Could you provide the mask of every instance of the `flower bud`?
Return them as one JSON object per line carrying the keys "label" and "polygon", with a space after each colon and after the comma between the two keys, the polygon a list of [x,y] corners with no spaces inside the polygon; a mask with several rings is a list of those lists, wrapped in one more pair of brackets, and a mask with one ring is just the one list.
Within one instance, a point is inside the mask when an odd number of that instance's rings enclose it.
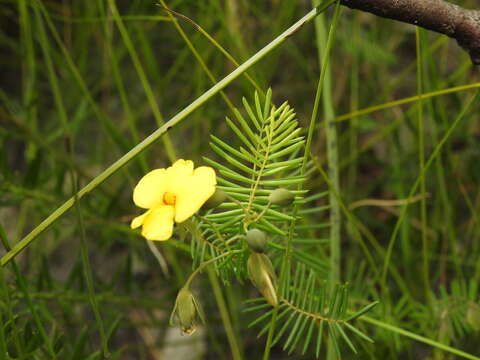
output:
{"label": "flower bud", "polygon": [[247,231],[246,236],[247,243],[250,249],[255,252],[260,253],[261,253],[265,252],[267,241],[266,236],[264,232],[258,229],[251,229]]}
{"label": "flower bud", "polygon": [[278,300],[276,292],[276,278],[273,266],[270,260],[265,254],[257,253],[251,253],[248,259],[247,264],[248,273],[251,280],[254,285],[265,298],[270,305],[274,306],[278,306]]}
{"label": "flower bud", "polygon": [[278,188],[276,189],[270,193],[269,198],[269,202],[274,205],[276,205],[285,206],[290,204],[294,201],[295,195],[290,191],[284,188]]}
{"label": "flower bud", "polygon": [[215,208],[221,204],[226,200],[226,194],[224,191],[217,188],[211,197],[203,204],[202,209],[205,210],[209,210]]}
{"label": "flower bud", "polygon": [[190,290],[186,287],[183,287],[179,292],[176,299],[175,303],[174,308],[170,317],[170,325],[175,325],[175,318],[176,316],[176,321],[180,326],[183,333],[190,335],[194,333],[196,329],[197,317],[198,314],[203,321],[203,313]]}

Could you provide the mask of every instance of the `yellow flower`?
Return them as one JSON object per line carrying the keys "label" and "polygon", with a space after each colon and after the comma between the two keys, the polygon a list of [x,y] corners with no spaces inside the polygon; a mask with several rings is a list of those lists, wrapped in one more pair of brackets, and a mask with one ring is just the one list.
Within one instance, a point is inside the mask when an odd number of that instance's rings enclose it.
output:
{"label": "yellow flower", "polygon": [[132,229],[142,226],[142,235],[149,240],[168,240],[172,234],[174,222],[181,223],[193,215],[212,195],[215,191],[216,177],[214,170],[210,167],[202,166],[195,169],[192,161],[180,159],[167,169],[155,169],[144,176],[134,189],[133,198],[134,203],[141,208],[148,209],[145,213],[133,219],[131,223]]}

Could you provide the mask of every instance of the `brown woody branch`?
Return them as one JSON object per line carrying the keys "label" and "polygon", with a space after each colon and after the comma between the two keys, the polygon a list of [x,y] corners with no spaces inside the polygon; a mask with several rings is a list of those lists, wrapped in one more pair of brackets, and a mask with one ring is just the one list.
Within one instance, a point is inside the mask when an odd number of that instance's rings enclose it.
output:
{"label": "brown woody branch", "polygon": [[368,12],[383,17],[396,20],[415,25],[446,35],[457,40],[458,44],[469,53],[472,61],[475,65],[480,65],[480,10],[469,10],[442,0],[341,0],[342,4],[348,7]]}

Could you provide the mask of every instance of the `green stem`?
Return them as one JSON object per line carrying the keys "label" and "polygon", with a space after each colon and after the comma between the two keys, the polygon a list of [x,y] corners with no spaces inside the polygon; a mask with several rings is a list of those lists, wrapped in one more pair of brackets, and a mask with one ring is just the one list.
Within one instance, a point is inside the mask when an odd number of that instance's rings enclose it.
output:
{"label": "green stem", "polygon": [[[119,64],[120,62],[117,54],[114,48],[114,34],[113,27],[111,22],[105,22],[103,26],[104,27],[106,50],[109,60],[109,64],[122,106],[124,112],[128,127],[130,131],[132,139],[135,143],[139,143],[139,136],[136,124],[136,114],[133,110],[131,105],[128,99],[126,86],[122,77]],[[142,170],[146,173],[149,169],[147,160],[143,154],[139,158],[139,162]],[[109,10],[104,8],[104,0],[97,0],[98,4],[98,8],[102,17],[105,17],[105,12]],[[125,17],[121,18],[125,21]]]}
{"label": "green stem", "polygon": [[[197,60],[201,67],[213,84],[217,83],[217,79],[215,77],[209,69],[205,62],[179,24],[177,20],[173,15],[174,12],[169,9],[164,1],[160,0],[160,4],[156,4],[158,5],[168,12],[168,15],[176,29],[182,38],[185,42],[192,53]],[[233,115],[234,111],[234,106],[226,94],[221,90],[220,94]]]}
{"label": "green stem", "polygon": [[[123,41],[129,53],[135,69],[143,87],[148,101],[157,124],[159,127],[165,124],[164,119],[159,107],[155,96],[145,71],[128,32],[119,13],[114,0],[108,0],[109,6]],[[170,161],[174,162],[176,158],[175,150],[168,135],[166,135],[163,139],[167,155]]]}
{"label": "green stem", "polygon": [[[322,92],[323,82],[325,78],[326,66],[328,57],[333,40],[333,31],[330,32],[326,51],[323,55],[320,76],[315,96],[314,104],[310,121],[301,170],[300,174],[304,175],[308,159],[316,122],[318,115],[318,109]],[[280,287],[277,291],[281,294],[283,290],[282,287],[284,283],[285,276],[290,265],[290,260],[292,249],[292,241],[295,225],[295,220],[293,220],[290,225],[286,245],[285,253],[283,257],[279,280]],[[268,360],[270,356],[270,350],[273,344],[273,337],[278,314],[278,307],[276,307],[273,313],[264,351],[263,360]],[[336,1],[328,1],[316,7],[319,14],[326,10],[326,9]],[[298,205],[295,205],[292,212],[295,219],[298,209]],[[333,21],[331,30],[334,30],[334,25],[336,24],[336,20]],[[336,15],[338,15],[338,3],[337,1]],[[301,185],[299,185],[299,189],[301,189]]]}
{"label": "green stem", "polygon": [[381,110],[398,106],[409,103],[416,102],[418,101],[420,97],[424,100],[430,98],[468,90],[480,88],[480,82],[475,82],[475,83],[463,85],[452,87],[445,89],[433,91],[393,101],[388,102],[381,104],[365,108],[342,115],[336,117],[336,122],[345,121],[359,116],[369,114]]}
{"label": "green stem", "polygon": [[[416,26],[416,46],[417,68],[417,93],[419,96],[417,110],[418,119],[419,153],[419,168],[422,169],[425,165],[425,142],[424,129],[423,106],[423,100],[421,96],[423,89],[423,68],[422,53],[420,33],[420,28]],[[431,302],[431,298],[429,274],[429,247],[427,233],[427,215],[426,198],[422,197],[420,204],[421,230],[423,267],[422,271],[425,290],[426,299]],[[420,194],[426,194],[426,188],[425,177],[422,177],[420,183]]]}
{"label": "green stem", "polygon": [[[469,100],[448,129],[443,137],[434,149],[424,166],[421,170],[419,176],[412,187],[408,196],[408,198],[412,197],[419,185],[421,180],[425,175],[434,160],[437,158],[446,142],[468,110],[472,104],[480,95],[480,90],[469,99]],[[386,289],[386,283],[389,266],[393,250],[400,227],[405,217],[409,205],[407,202],[402,209],[401,213],[390,238],[388,247],[386,253],[382,273],[380,284],[380,289]]]}
{"label": "green stem", "polygon": [[208,260],[199,265],[198,268],[194,270],[185,283],[184,287],[189,288],[194,278],[205,268],[207,268],[209,278],[220,313],[232,354],[234,360],[241,360],[242,358],[240,348],[229,316],[229,312],[225,300],[221,291],[220,285],[216,273],[208,265],[224,257],[234,254],[243,252],[243,250],[233,250],[221,254],[218,256]]}
{"label": "green stem", "polygon": [[[340,11],[340,4],[338,1],[333,19],[327,41],[326,27],[323,14],[315,19],[315,25],[318,55],[318,60],[321,61],[323,79],[319,81],[319,92],[323,87],[323,112],[325,121],[326,148],[328,168],[328,176],[331,184],[331,188],[329,192],[330,216],[330,243],[329,268],[330,272],[329,277],[330,287],[331,291],[340,280],[340,228],[341,224],[340,207],[336,194],[340,193],[339,176],[339,163],[338,158],[337,135],[331,85],[331,72],[328,60]],[[331,342],[330,336],[327,354],[327,359],[334,359],[336,355],[335,348]],[[306,151],[310,151],[310,147],[306,147]],[[314,0],[315,4],[319,0]]]}
{"label": "green stem", "polygon": [[269,201],[260,214],[259,214],[255,217],[256,218],[251,221],[253,222],[258,222],[266,212],[267,212],[271,205],[271,202]]}
{"label": "green stem", "polygon": [[60,49],[61,53],[65,60],[68,69],[71,73],[76,83],[83,94],[85,100],[91,107],[94,113],[101,123],[104,128],[105,133],[109,135],[114,143],[122,149],[127,149],[129,145],[110,118],[107,117],[95,100],[94,96],[89,89],[78,67],[75,63],[68,49],[63,42],[61,36],[58,32],[56,27],[50,17],[50,15],[42,1],[37,0],[32,2],[35,6],[35,8],[40,10],[43,15],[47,28]]}
{"label": "green stem", "polygon": [[[339,178],[337,135],[331,87],[331,70],[328,62],[328,58],[333,40],[332,34],[339,16],[340,5],[337,2],[334,18],[327,41],[324,21],[324,17],[320,16],[315,20],[315,24],[319,61],[321,61],[323,79],[322,77],[319,83],[319,91],[322,86],[324,93],[322,98],[325,121],[326,147],[329,177],[332,186],[332,190],[329,195],[330,211],[330,284],[332,288],[340,281],[340,208],[338,200],[334,193],[340,193]],[[310,147],[306,147],[306,151],[310,151]]]}
{"label": "green stem", "polygon": [[237,253],[241,253],[244,251],[242,250],[233,250],[224,253],[207,261],[206,261],[201,264],[194,270],[185,283],[184,287],[188,288],[196,275],[200,272],[208,265],[224,257]]}
{"label": "green stem", "polygon": [[[164,1],[161,0],[161,5],[157,4],[164,10],[177,17],[185,20],[192,24],[198,32],[202,34],[209,41],[228,59],[237,67],[240,65],[233,56],[229,54],[227,50],[219,43],[206,31],[198,24],[188,17],[182,14],[177,12],[170,9],[165,5]],[[257,92],[263,96],[266,94],[262,89],[252,77],[247,73],[243,74],[255,88]],[[169,19],[172,19],[172,16],[169,16]],[[175,25],[177,22],[175,19]]]}
{"label": "green stem", "polygon": [[199,97],[167,122],[138,144],[123,156],[106,169],[78,192],[73,198],[73,196],[51,214],[13,247],[12,250],[5,254],[0,260],[0,265],[4,266],[24,249],[44,231],[52,224],[72,207],[75,201],[75,197],[80,199],[87,194],[92,191],[120,169],[159,139],[169,130],[183,120],[238,77],[272,51],[297,31],[304,25],[310,21],[319,13],[320,9],[314,8],[289,28],[260,50],[241,65]]}
{"label": "green stem", "polygon": [[[107,337],[104,324],[102,319],[96,296],[91,266],[88,253],[88,249],[86,237],[86,233],[80,206],[78,199],[75,203],[75,211],[80,231],[80,249],[84,279],[87,285],[88,297],[98,328],[102,351],[102,356],[106,358],[110,356]],[[77,182],[76,177],[72,173],[72,181],[76,186]]]}
{"label": "green stem", "polygon": [[[57,359],[57,355],[55,354],[54,347],[51,341],[51,336],[48,335],[40,317],[39,313],[41,310],[38,305],[33,302],[29,291],[27,282],[25,278],[21,273],[17,264],[14,260],[11,265],[16,278],[17,283],[30,311],[39,332],[45,343],[46,351],[51,359]],[[0,241],[6,250],[10,250],[10,245],[5,231],[0,223]],[[25,349],[18,348],[20,346],[18,335],[20,335],[17,328],[18,324],[15,324],[16,319],[13,323],[14,329],[13,333],[14,335],[14,341],[20,353]],[[15,315],[11,313],[13,319],[15,319]],[[4,285],[8,288],[8,283]],[[7,299],[8,303],[11,299]],[[12,312],[9,307],[9,312]]]}
{"label": "green stem", "polygon": [[241,352],[233,326],[230,318],[228,309],[226,304],[225,299],[222,293],[219,281],[216,273],[211,267],[207,267],[207,271],[209,278],[213,291],[226,333],[230,348],[232,352],[232,356],[234,360],[241,360],[242,358]]}
{"label": "green stem", "polygon": [[103,353],[106,357],[109,353],[105,330],[96,299],[91,268],[88,255],[85,229],[81,212],[80,205],[76,196],[78,190],[72,156],[74,144],[73,146],[74,137],[71,132],[68,121],[68,117],[60,89],[59,83],[55,71],[49,48],[45,30],[41,18],[39,9],[35,7],[38,23],[38,31],[46,63],[48,77],[54,97],[56,107],[58,111],[61,124],[67,144],[67,164],[71,177],[71,181],[73,185],[73,195],[78,224],[80,229],[81,249],[81,255],[85,279],[87,284],[89,298],[99,330]]}
{"label": "green stem", "polygon": [[[318,49],[319,53],[319,58],[321,62],[321,68],[319,80],[317,86],[314,102],[314,104],[310,120],[305,149],[302,165],[302,169],[301,173],[304,174],[309,157],[311,145],[313,138],[313,134],[316,126],[316,122],[318,117],[318,110],[322,93],[324,87],[324,83],[328,70],[327,66],[328,64],[328,59],[332,43],[333,43],[333,37],[331,32],[328,39],[327,45],[322,56],[320,53],[320,48]],[[319,0],[313,0],[314,5],[318,5]],[[316,20],[315,26],[317,32],[318,23]],[[334,24],[332,23],[332,30]],[[337,7],[338,9],[338,2]]]}

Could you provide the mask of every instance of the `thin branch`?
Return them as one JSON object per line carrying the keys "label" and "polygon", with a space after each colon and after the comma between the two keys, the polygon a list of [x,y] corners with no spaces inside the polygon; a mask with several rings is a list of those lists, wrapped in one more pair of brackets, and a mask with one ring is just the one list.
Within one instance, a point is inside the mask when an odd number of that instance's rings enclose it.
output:
{"label": "thin branch", "polygon": [[443,0],[341,0],[342,4],[353,9],[357,9],[383,17],[419,26],[448,36],[457,40],[458,44],[470,55],[472,62],[476,65],[480,65],[480,10],[474,10],[466,9]]}
{"label": "thin branch", "polygon": [[402,206],[408,203],[408,204],[413,203],[425,198],[430,197],[430,193],[422,193],[413,197],[404,199],[384,200],[386,199],[364,199],[354,202],[349,205],[349,209],[351,210],[355,209],[359,207],[368,206],[390,207],[397,206]]}

